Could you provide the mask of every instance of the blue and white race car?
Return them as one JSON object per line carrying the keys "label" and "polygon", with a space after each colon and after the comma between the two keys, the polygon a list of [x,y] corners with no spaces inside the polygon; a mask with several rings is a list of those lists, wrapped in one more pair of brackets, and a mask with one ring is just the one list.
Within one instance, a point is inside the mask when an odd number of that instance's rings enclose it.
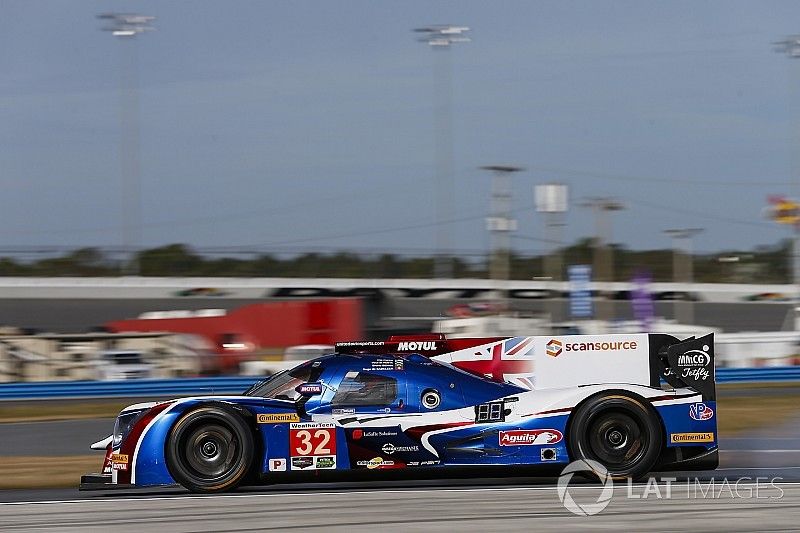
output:
{"label": "blue and white race car", "polygon": [[577,459],[591,459],[603,465],[614,478],[638,478],[654,470],[710,470],[718,466],[713,336],[683,340],[664,334],[617,334],[613,335],[456,339],[434,336],[393,337],[388,340],[338,343],[335,353],[302,364],[257,383],[240,396],[203,396],[129,406],[118,415],[112,436],[91,446],[107,450],[102,473],[83,476],[81,488],[180,485],[194,492],[223,492],[241,485],[319,478],[333,472],[436,468],[446,475],[446,468],[565,464]]}

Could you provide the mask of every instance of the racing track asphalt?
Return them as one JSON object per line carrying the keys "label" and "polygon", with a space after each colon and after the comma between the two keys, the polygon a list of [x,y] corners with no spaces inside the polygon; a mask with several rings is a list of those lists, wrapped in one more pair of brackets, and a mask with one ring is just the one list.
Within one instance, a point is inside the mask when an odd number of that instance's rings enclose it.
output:
{"label": "racing track asphalt", "polygon": [[[731,481],[729,485],[706,482],[702,484],[672,482],[668,491],[666,482],[615,486],[608,506],[595,516],[576,516],[561,506],[556,485],[507,484],[498,486],[379,488],[364,487],[355,489],[318,488],[302,491],[247,492],[228,495],[208,496],[152,494],[148,496],[110,498],[106,496],[69,501],[49,501],[0,503],[0,530],[5,531],[140,531],[144,529],[205,532],[292,530],[355,531],[481,531],[569,531],[585,527],[618,531],[795,531],[800,514],[800,483],[743,482],[736,485]],[[570,485],[569,493],[576,503],[583,505],[597,502],[602,493],[599,485]]]}
{"label": "racing track asphalt", "polygon": [[94,453],[89,448],[90,444],[108,436],[113,432],[114,418],[96,419],[32,422],[0,423],[0,456],[47,456],[84,455]]}

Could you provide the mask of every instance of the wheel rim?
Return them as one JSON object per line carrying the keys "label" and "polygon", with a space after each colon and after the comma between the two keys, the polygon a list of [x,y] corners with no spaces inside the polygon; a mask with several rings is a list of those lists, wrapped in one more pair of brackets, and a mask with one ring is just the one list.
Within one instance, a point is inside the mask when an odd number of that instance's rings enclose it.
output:
{"label": "wheel rim", "polygon": [[649,435],[643,428],[642,421],[629,413],[617,411],[608,411],[597,414],[589,423],[589,447],[593,456],[603,464],[616,471],[623,471],[636,465],[647,452],[649,443]]}
{"label": "wheel rim", "polygon": [[187,467],[199,478],[206,480],[212,480],[222,478],[232,470],[235,466],[240,446],[235,434],[230,428],[220,425],[203,425],[188,432],[182,448]]}

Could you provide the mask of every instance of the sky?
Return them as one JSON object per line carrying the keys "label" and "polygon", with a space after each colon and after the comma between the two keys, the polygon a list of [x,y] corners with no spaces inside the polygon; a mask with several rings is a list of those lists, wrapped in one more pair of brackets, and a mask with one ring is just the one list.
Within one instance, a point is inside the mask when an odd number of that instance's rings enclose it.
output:
{"label": "sky", "polygon": [[[448,224],[453,250],[481,254],[491,245],[485,222],[489,209],[491,175],[478,167],[491,164],[518,165],[526,169],[513,176],[513,207],[519,226],[511,241],[516,251],[528,255],[548,250],[543,217],[533,210],[533,186],[553,181],[569,184],[571,205],[563,231],[566,242],[596,234],[595,218],[581,203],[592,196],[614,197],[627,207],[612,214],[613,241],[634,249],[669,248],[665,228],[704,228],[693,244],[696,251],[712,252],[773,244],[789,235],[788,228],[765,220],[768,195],[800,196],[800,62],[774,52],[771,42],[800,31],[800,2],[675,1],[503,1],[312,1],[3,1],[0,28],[0,249],[37,246],[118,246],[122,241],[124,199],[120,166],[122,86],[133,84],[138,98],[142,200],[141,244],[148,247],[181,242],[200,248],[239,247],[262,250],[361,250],[428,253],[436,248],[435,62],[438,54],[449,54],[452,70],[454,221]],[[108,10],[156,15],[156,31],[122,41],[103,31],[95,15]],[[413,28],[431,24],[469,25],[471,41],[442,52],[418,41]]]}

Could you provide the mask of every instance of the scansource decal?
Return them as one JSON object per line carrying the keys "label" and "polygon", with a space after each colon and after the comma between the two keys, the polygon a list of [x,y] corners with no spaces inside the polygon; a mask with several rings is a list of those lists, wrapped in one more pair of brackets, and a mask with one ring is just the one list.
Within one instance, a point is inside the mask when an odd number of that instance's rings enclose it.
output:
{"label": "scansource decal", "polygon": [[562,353],[563,343],[557,339],[551,339],[546,346],[546,352],[548,356],[556,357]]}
{"label": "scansource decal", "polygon": [[638,342],[635,340],[584,342],[564,342],[557,339],[551,339],[546,346],[547,354],[556,357],[562,352],[562,347],[564,352],[577,351],[612,351],[635,350],[638,348]]}

